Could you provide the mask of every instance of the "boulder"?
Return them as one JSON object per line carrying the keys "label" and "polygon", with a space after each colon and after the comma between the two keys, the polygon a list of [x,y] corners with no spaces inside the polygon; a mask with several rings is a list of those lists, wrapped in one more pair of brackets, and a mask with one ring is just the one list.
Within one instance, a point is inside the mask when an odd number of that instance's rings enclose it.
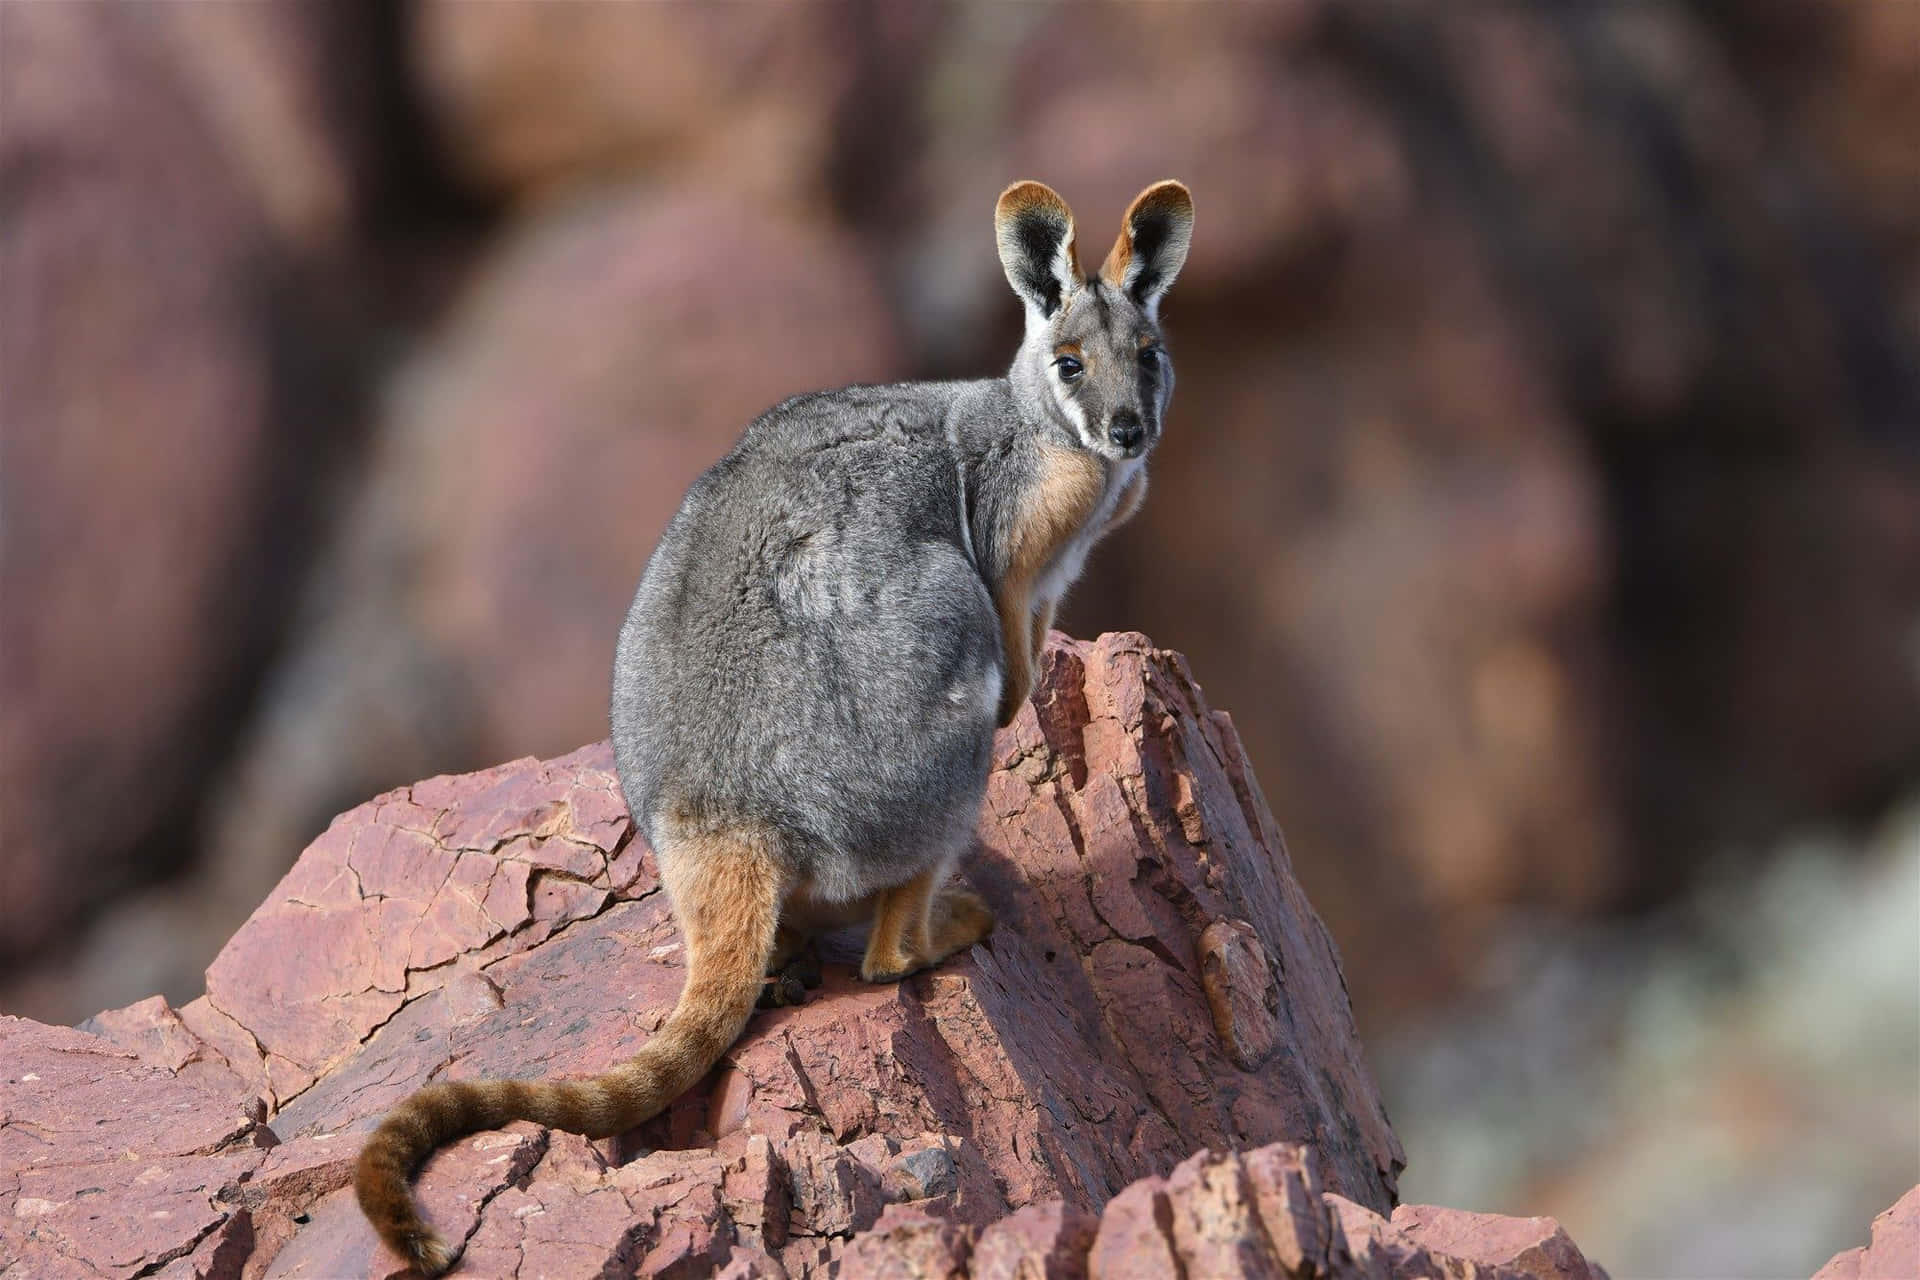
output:
{"label": "boulder", "polygon": [[[1000,912],[999,931],[969,954],[893,986],[857,982],[857,938],[829,942],[824,986],[803,1006],[763,1012],[708,1079],[634,1134],[601,1144],[524,1125],[455,1142],[427,1164],[417,1186],[432,1219],[467,1242],[472,1274],[510,1274],[524,1254],[565,1275],[632,1266],[649,1275],[822,1275],[884,1256],[1044,1258],[1064,1273],[1136,1227],[1092,1225],[1092,1213],[1241,1177],[1184,1160],[1197,1148],[1250,1152],[1246,1166],[1387,1215],[1403,1158],[1362,1057],[1333,945],[1305,899],[1227,715],[1210,710],[1179,656],[1125,633],[1088,643],[1052,638],[1036,699],[1003,734],[967,878]],[[682,950],[644,842],[633,831],[603,746],[399,788],[340,817],[308,850],[207,971],[207,994],[176,1011],[159,998],[96,1017],[78,1031],[2,1022],[0,1253],[32,1259],[34,1275],[210,1275],[245,1261],[250,1276],[388,1274],[346,1185],[361,1136],[399,1099],[428,1079],[594,1072],[630,1054],[660,1025],[682,982]],[[1333,1247],[1323,1209],[1262,1212],[1262,1230],[1312,1250]],[[1190,1246],[1226,1249],[1207,1209]],[[860,1242],[876,1224],[899,1246]]]}

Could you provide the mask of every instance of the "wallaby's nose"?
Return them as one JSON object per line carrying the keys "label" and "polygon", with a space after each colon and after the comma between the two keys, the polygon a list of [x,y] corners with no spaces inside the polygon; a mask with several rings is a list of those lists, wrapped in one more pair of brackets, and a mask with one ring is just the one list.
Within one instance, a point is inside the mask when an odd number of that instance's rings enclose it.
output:
{"label": "wallaby's nose", "polygon": [[1138,446],[1146,433],[1137,413],[1130,410],[1118,410],[1112,415],[1109,425],[1109,438],[1117,446],[1126,450],[1131,450]]}

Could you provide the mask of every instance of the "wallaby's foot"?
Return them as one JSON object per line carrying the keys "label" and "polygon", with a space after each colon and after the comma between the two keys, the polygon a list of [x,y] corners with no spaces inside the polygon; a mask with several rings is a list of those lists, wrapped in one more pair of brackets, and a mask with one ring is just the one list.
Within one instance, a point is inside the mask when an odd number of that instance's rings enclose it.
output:
{"label": "wallaby's foot", "polygon": [[863,979],[876,983],[893,982],[933,965],[989,936],[996,922],[991,909],[977,894],[965,888],[950,888],[942,891],[929,908],[927,936],[919,946],[908,947],[904,936],[896,939],[890,949],[875,945],[884,938],[872,938],[860,972]]}
{"label": "wallaby's foot", "polygon": [[994,928],[995,918],[991,909],[979,895],[966,888],[951,888],[942,893],[933,906],[930,924],[931,945],[928,963],[935,963],[986,938]]}
{"label": "wallaby's foot", "polygon": [[923,963],[914,957],[903,955],[889,958],[884,962],[877,962],[871,955],[863,961],[860,973],[861,980],[876,984],[885,984],[899,981],[924,967]]}
{"label": "wallaby's foot", "polygon": [[930,911],[934,894],[944,873],[944,867],[930,867],[906,883],[880,892],[874,900],[875,912],[860,973],[865,981],[878,983],[895,981],[927,965]]}
{"label": "wallaby's foot", "polygon": [[865,981],[878,984],[895,982],[925,967],[929,963],[917,951],[898,944],[890,948],[877,948],[870,944],[860,968],[860,977]]}

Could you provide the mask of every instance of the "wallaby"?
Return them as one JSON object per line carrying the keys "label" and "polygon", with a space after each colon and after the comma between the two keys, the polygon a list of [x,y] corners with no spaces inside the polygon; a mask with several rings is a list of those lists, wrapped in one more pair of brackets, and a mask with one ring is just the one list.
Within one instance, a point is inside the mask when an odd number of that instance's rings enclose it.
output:
{"label": "wallaby", "polygon": [[420,1218],[407,1179],[431,1150],[464,1134],[522,1119],[595,1138],[620,1134],[654,1115],[708,1071],[742,1033],[768,976],[796,957],[815,929],[870,919],[861,977],[892,982],[985,938],[994,916],[977,895],[944,882],[971,839],[989,771],[993,736],[1026,702],[1054,611],[1095,541],[1138,508],[1174,379],[1158,326],[1158,304],[1188,256],[1193,207],[1187,188],[1170,180],[1147,188],[1133,203],[1097,277],[1082,277],[1069,207],[1044,184],[1019,182],[999,196],[995,225],[1002,267],[1026,309],[1025,335],[1006,378],[855,387],[794,397],[753,421],[733,450],[694,483],[649,560],[617,641],[612,700],[613,741],[623,792],[649,843],[688,949],[686,983],[670,1017],[634,1057],[599,1076],[577,1081],[479,1081],[430,1084],[397,1106],[366,1143],[355,1172],[359,1204],[385,1242],[429,1277],[445,1271],[458,1254]]}

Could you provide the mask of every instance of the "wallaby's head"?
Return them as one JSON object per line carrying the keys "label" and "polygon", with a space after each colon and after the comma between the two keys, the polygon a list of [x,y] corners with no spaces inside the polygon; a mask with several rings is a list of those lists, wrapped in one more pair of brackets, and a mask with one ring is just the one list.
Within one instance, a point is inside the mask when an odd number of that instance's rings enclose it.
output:
{"label": "wallaby's head", "polygon": [[1016,182],[1000,196],[995,214],[999,254],[1009,282],[1026,306],[1026,334],[1010,375],[1018,397],[1067,429],[1085,448],[1113,459],[1140,457],[1157,442],[1174,378],[1158,325],[1158,304],[1187,258],[1193,218],[1191,195],[1180,182],[1164,181],[1145,189],[1127,209],[1119,236],[1096,277],[1083,277],[1077,256],[1073,218],[1065,202],[1043,183]]}

